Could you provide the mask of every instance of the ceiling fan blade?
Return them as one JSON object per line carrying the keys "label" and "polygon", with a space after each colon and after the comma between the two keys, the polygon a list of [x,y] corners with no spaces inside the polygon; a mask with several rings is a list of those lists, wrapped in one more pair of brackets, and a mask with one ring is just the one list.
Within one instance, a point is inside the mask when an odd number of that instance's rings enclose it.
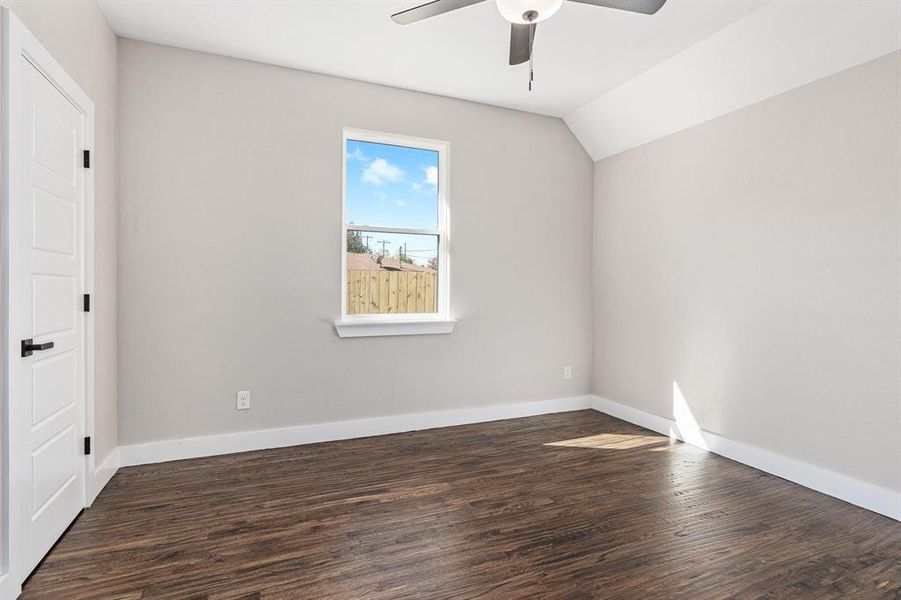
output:
{"label": "ceiling fan blade", "polygon": [[396,23],[404,25],[412,23],[471,5],[479,3],[485,0],[434,0],[425,4],[408,9],[391,15],[392,20]]}
{"label": "ceiling fan blade", "polygon": [[645,14],[654,14],[665,4],[666,0],[572,0],[572,1],[596,6],[616,9]]}
{"label": "ceiling fan blade", "polygon": [[526,24],[520,24],[512,23],[511,27],[509,65],[518,65],[529,61],[531,53],[531,45],[530,40],[534,42],[534,35],[537,25],[536,23]]}

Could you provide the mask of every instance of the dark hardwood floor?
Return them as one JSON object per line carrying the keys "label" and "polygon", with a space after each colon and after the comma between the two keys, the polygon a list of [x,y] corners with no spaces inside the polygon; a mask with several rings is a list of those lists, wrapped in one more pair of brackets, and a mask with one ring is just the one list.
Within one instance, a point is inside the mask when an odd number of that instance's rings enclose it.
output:
{"label": "dark hardwood floor", "polygon": [[22,598],[187,599],[324,598],[897,598],[901,597],[901,524],[764,473],[592,411],[568,413],[122,469],[27,582]]}

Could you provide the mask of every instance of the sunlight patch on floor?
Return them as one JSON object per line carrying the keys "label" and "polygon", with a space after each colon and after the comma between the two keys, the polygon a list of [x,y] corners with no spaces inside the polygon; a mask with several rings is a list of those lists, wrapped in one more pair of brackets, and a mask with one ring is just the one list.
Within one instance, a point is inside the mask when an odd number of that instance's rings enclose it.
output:
{"label": "sunlight patch on floor", "polygon": [[624,450],[648,447],[663,444],[670,444],[668,439],[658,435],[647,435],[625,434],[604,433],[595,435],[543,444],[549,446],[603,449]]}

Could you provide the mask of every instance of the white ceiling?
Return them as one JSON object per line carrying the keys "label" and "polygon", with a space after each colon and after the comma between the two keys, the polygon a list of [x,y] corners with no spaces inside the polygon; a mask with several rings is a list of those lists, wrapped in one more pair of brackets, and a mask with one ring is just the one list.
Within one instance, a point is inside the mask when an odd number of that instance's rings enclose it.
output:
{"label": "white ceiling", "polygon": [[764,6],[766,0],[670,0],[652,17],[566,1],[558,13],[538,26],[535,48],[535,86],[531,94],[527,89],[528,66],[508,67],[509,25],[499,14],[492,0],[407,26],[394,25],[388,15],[426,0],[310,0],[300,1],[278,0],[99,0],[115,33],[124,37],[400,87],[557,116],[563,116]]}

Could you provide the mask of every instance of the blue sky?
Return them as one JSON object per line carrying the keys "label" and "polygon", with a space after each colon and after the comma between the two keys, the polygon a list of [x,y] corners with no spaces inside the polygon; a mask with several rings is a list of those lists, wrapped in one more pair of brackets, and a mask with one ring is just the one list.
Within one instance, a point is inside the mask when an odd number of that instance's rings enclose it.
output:
{"label": "blue sky", "polygon": [[351,140],[347,140],[346,218],[348,222],[377,226],[392,226],[425,229],[437,229],[437,201],[438,153],[434,151]]}
{"label": "blue sky", "polygon": [[[346,151],[346,219],[349,224],[426,229],[436,229],[438,200],[438,153],[435,151],[352,140],[348,140]],[[389,255],[395,256],[399,247],[406,243],[409,256],[421,265],[437,253],[437,239],[433,236],[418,236],[394,234],[367,234],[373,236],[369,243],[371,249],[381,251],[382,245],[375,242],[387,239],[386,250]]]}

